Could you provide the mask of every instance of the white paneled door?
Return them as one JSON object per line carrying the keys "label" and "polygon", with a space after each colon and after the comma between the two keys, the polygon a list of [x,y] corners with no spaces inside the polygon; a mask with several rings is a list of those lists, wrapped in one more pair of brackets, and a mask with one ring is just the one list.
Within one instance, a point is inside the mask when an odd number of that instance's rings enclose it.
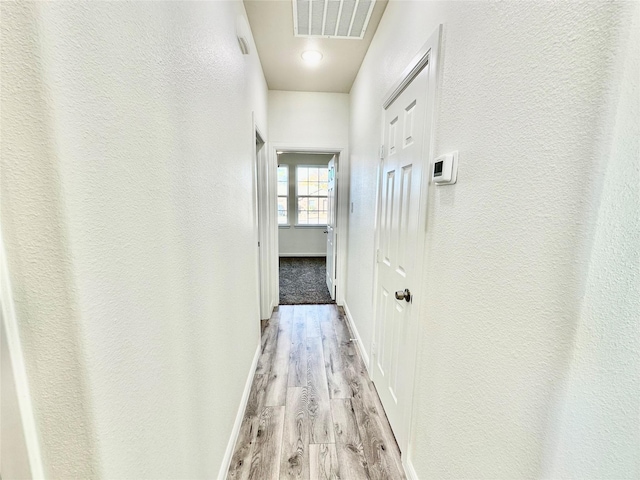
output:
{"label": "white paneled door", "polygon": [[410,358],[411,348],[406,347],[413,343],[411,323],[417,313],[412,308],[412,291],[416,291],[419,283],[418,272],[418,239],[424,238],[418,232],[421,183],[423,171],[427,162],[423,149],[427,108],[429,73],[427,64],[385,110],[384,153],[380,201],[378,268],[376,288],[376,323],[373,378],[381,400],[400,446],[406,445],[409,432],[405,416],[412,406],[413,384],[409,362],[415,362],[415,358]]}
{"label": "white paneled door", "polygon": [[327,236],[326,276],[326,283],[332,299],[335,300],[335,274],[336,242],[335,233],[337,204],[336,199],[336,180],[335,155],[330,161],[328,165],[327,210],[327,228],[326,232]]}

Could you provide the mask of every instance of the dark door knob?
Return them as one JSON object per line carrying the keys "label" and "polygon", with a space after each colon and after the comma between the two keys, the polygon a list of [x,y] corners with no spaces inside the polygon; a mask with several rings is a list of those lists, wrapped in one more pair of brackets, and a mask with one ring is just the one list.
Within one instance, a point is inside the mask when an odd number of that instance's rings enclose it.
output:
{"label": "dark door knob", "polygon": [[395,294],[395,298],[399,300],[403,300],[403,298],[406,302],[410,302],[412,297],[410,292],[408,288],[403,291],[396,291]]}

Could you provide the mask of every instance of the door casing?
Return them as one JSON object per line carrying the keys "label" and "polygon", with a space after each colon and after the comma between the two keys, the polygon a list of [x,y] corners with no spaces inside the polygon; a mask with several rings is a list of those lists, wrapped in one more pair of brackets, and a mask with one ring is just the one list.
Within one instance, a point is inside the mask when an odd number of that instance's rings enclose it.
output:
{"label": "door casing", "polygon": [[257,269],[260,319],[269,319],[277,301],[274,305],[274,294],[271,276],[273,258],[271,254],[272,246],[272,239],[270,233],[270,225],[273,220],[271,213],[271,208],[269,190],[270,186],[268,150],[266,139],[256,124],[254,116],[253,126],[254,140],[254,204],[257,234],[256,246],[258,250],[257,258],[258,262]]}
{"label": "door casing", "polygon": [[[422,172],[418,218],[418,230],[416,254],[416,275],[419,287],[413,290],[412,312],[409,338],[415,339],[407,346],[406,359],[413,359],[407,363],[407,378],[412,380],[412,391],[410,405],[406,405],[403,423],[408,434],[407,438],[397,439],[402,453],[402,461],[406,471],[408,467],[411,451],[411,440],[415,434],[412,421],[416,407],[416,369],[417,355],[422,331],[419,320],[422,315],[427,293],[423,280],[423,267],[426,254],[426,238],[429,186],[431,162],[434,157],[437,92],[438,88],[440,48],[443,25],[439,25],[416,55],[384,98],[381,108],[381,145],[385,145],[384,132],[385,110],[400,94],[411,81],[418,75],[425,65],[429,63],[429,76],[427,96],[427,108],[422,153],[424,164]],[[377,192],[375,222],[374,277],[372,286],[374,303],[373,307],[374,333],[370,347],[373,356],[377,354],[376,340],[378,331],[378,310],[376,290],[378,284],[379,272],[377,253],[380,247],[381,206],[383,182],[382,158],[379,158],[377,177]]]}
{"label": "door casing", "polygon": [[[6,371],[1,381],[12,382],[14,398],[6,398],[10,391],[6,388],[0,388],[0,402],[8,412],[18,417],[14,428],[21,428],[21,438],[8,448],[0,446],[0,455],[3,459],[0,463],[0,470],[4,470],[8,466],[12,469],[12,473],[19,472],[28,478],[40,479],[45,477],[39,437],[37,428],[36,419],[19,331],[11,285],[7,255],[0,226],[0,333],[4,347],[2,351],[3,361],[9,360],[2,366],[10,369],[9,375]],[[0,475],[7,476],[8,472],[0,471]],[[7,459],[9,453],[13,456]]]}
{"label": "door casing", "polygon": [[[335,300],[338,305],[344,305],[344,291],[343,280],[345,273],[347,247],[346,238],[348,207],[346,200],[348,196],[347,155],[347,147],[332,145],[315,145],[311,147],[306,145],[286,143],[269,145],[269,163],[272,173],[268,179],[273,188],[270,200],[273,204],[272,211],[276,211],[277,164],[278,152],[293,153],[322,153],[335,154],[337,190],[336,195],[338,199],[336,209],[336,252],[335,261],[337,266],[335,280]],[[274,260],[274,267],[271,278],[275,293],[276,306],[279,300],[278,241],[278,230],[277,219],[274,212],[274,220],[271,226],[274,240],[274,249],[272,253]]]}
{"label": "door casing", "polygon": [[339,186],[336,173],[339,160],[337,154],[329,161],[328,168],[329,180],[328,203],[329,207],[327,228],[325,232],[327,233],[326,249],[327,253],[326,270],[326,282],[332,299],[335,300],[336,282],[336,251],[337,239],[336,235],[337,205],[338,198],[336,186]]}

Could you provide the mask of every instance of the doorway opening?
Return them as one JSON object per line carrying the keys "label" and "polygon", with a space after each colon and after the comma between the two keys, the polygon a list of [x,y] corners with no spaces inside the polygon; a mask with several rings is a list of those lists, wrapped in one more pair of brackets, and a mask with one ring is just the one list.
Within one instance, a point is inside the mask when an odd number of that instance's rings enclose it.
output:
{"label": "doorway opening", "polygon": [[264,137],[256,125],[254,120],[254,129],[255,145],[254,156],[255,160],[254,169],[254,192],[257,234],[258,262],[258,284],[260,319],[265,320],[270,317],[275,306],[274,297],[275,289],[271,280],[274,266],[273,256],[274,244],[270,226],[275,220],[275,216],[272,212],[274,206],[270,200],[271,195],[268,154]]}
{"label": "doorway opening", "polygon": [[336,260],[337,234],[336,229],[337,207],[337,169],[339,154],[334,152],[318,151],[291,151],[277,150],[277,214],[278,222],[279,304],[284,305],[307,304],[324,304],[335,303],[336,293]]}

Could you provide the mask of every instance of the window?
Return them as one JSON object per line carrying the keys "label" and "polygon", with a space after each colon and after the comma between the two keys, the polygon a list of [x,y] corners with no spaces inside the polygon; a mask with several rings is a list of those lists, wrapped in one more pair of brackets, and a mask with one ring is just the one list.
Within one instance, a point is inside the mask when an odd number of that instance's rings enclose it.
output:
{"label": "window", "polygon": [[277,195],[278,225],[288,225],[288,210],[289,174],[289,169],[288,165],[279,165],[277,169]]}
{"label": "window", "polygon": [[320,166],[298,166],[296,174],[297,190],[297,223],[300,225],[327,225],[327,208],[328,168]]}

